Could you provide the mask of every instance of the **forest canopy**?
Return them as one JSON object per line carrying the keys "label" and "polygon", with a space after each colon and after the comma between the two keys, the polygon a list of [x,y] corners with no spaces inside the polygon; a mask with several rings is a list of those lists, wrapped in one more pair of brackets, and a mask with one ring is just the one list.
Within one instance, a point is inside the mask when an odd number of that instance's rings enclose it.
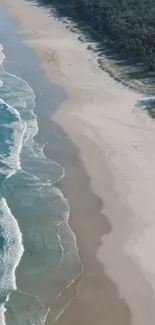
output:
{"label": "forest canopy", "polygon": [[143,64],[147,71],[155,71],[155,0],[43,0],[43,4],[50,4],[55,6],[65,15],[79,22],[83,22],[87,26],[91,28],[95,35],[100,37],[100,42],[104,41],[105,34],[107,35],[112,45],[118,53],[124,56],[135,60],[135,61]]}

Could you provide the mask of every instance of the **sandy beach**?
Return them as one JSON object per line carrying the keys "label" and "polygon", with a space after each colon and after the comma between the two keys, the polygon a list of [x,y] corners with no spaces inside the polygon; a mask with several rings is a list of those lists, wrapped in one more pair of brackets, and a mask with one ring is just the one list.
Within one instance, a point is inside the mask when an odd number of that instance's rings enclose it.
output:
{"label": "sandy beach", "polygon": [[[68,201],[71,209],[70,218],[70,225],[76,235],[79,252],[84,268],[83,274],[80,281],[79,293],[56,322],[60,325],[83,324],[96,325],[138,325],[155,324],[155,265],[154,261],[155,241],[155,223],[154,219],[155,211],[155,197],[154,193],[155,175],[155,144],[154,140],[155,130],[155,124],[144,109],[149,98],[124,87],[121,83],[116,82],[105,72],[100,70],[97,64],[97,55],[87,49],[88,44],[79,41],[79,33],[72,33],[63,22],[51,15],[50,10],[41,6],[32,1],[16,0],[0,0],[0,4],[16,22],[20,32],[28,35],[25,44],[34,50],[40,63],[50,81],[59,85],[66,90],[68,98],[60,107],[52,118],[65,130],[78,151],[76,158],[70,154],[70,158],[65,164],[65,176],[59,185]],[[52,325],[51,316],[49,312],[46,323]]]}

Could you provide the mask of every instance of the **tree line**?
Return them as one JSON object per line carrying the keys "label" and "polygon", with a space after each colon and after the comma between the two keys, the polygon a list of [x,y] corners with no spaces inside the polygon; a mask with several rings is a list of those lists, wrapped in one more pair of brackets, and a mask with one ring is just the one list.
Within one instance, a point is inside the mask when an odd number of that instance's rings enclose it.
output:
{"label": "tree line", "polygon": [[147,71],[155,71],[155,0],[42,0],[42,3],[46,4],[50,4],[56,7],[59,12],[64,16],[69,16],[75,21],[83,24],[90,29],[94,38],[99,39],[101,44],[104,42],[105,36],[107,34],[112,47],[123,56],[133,59],[137,62],[142,63]]}

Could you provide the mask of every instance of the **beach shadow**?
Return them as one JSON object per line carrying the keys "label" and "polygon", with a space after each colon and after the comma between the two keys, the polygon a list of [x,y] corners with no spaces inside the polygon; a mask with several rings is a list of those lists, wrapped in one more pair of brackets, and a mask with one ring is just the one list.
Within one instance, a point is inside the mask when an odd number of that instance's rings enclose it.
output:
{"label": "beach shadow", "polygon": [[147,111],[151,118],[155,119],[155,98],[151,98],[146,99],[138,101],[137,105],[136,105],[137,107],[142,109],[146,111]]}

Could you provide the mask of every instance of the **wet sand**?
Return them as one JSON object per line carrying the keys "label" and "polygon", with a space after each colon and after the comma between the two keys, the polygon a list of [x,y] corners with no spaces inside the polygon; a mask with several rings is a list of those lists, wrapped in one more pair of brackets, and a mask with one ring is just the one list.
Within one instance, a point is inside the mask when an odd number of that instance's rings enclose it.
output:
{"label": "wet sand", "polygon": [[[155,229],[154,216],[155,212],[154,197],[154,186],[155,176],[154,169],[155,159],[154,155],[155,149],[154,139],[155,131],[155,126],[153,122],[142,108],[149,99],[127,89],[98,68],[96,62],[96,55],[87,50],[87,44],[81,43],[78,39],[78,35],[72,33],[60,22],[50,15],[49,9],[37,7],[35,1],[28,2],[21,0],[1,0],[0,3],[16,21],[22,32],[29,35],[25,43],[34,49],[42,67],[51,81],[56,83],[67,91],[68,98],[52,118],[65,130],[76,148],[76,153],[69,152],[66,160],[59,154],[59,162],[63,161],[66,173],[65,177],[59,185],[67,198],[71,207],[70,224],[77,238],[80,256],[84,266],[84,271],[79,283],[79,293],[56,322],[60,324],[79,324],[134,325],[154,324],[155,319],[154,300],[155,287],[154,242]],[[49,313],[46,324],[51,324],[51,318]],[[69,290],[74,290],[74,286]]]}

